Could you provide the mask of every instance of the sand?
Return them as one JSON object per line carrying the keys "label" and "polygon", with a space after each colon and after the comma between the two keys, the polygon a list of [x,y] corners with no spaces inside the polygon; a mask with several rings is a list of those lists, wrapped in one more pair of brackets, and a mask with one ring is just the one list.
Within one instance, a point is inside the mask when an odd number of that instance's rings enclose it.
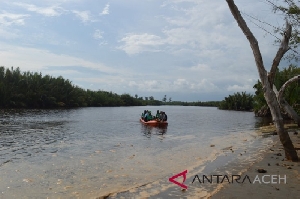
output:
{"label": "sand", "polygon": [[[275,139],[274,145],[265,153],[263,159],[255,163],[246,170],[243,175],[248,175],[253,182],[257,175],[260,179],[251,184],[248,180],[243,183],[235,183],[227,184],[209,198],[214,199],[226,199],[249,198],[261,199],[272,198],[283,198],[285,199],[300,198],[300,162],[296,162],[286,161],[285,158],[283,148],[277,135]],[[289,133],[295,148],[300,148],[300,133],[297,135],[294,134],[295,130]],[[266,170],[266,173],[259,173],[258,170],[262,169]],[[300,157],[300,151],[297,149],[298,156]],[[273,183],[271,183],[271,176],[273,176]],[[261,181],[264,175],[264,182]],[[280,181],[278,177],[282,178]]]}
{"label": "sand", "polygon": [[[265,129],[266,131],[259,135],[265,136],[269,134],[267,137],[272,139],[266,139],[265,142],[257,142],[263,145],[258,145],[254,148],[242,148],[230,147],[223,149],[223,154],[216,157],[215,159],[209,158],[208,164],[193,168],[187,168],[188,172],[186,180],[184,184],[188,186],[188,190],[182,190],[182,188],[168,181],[168,177],[160,180],[143,185],[136,186],[136,187],[126,191],[107,195],[110,198],[171,198],[224,199],[253,198],[257,199],[274,198],[300,198],[300,162],[291,162],[285,160],[284,151],[277,135],[273,135],[274,129],[269,130]],[[216,183],[215,178],[213,183],[203,183],[195,182],[193,185],[193,180],[196,174],[200,176],[203,174],[211,175],[228,175],[230,182]],[[295,130],[289,129],[289,133],[295,147],[300,149],[300,130]],[[233,173],[235,175],[241,175],[242,178],[248,177],[243,183],[231,182]],[[260,169],[266,170],[266,173],[258,173]],[[300,156],[300,151],[297,150],[299,158]],[[299,134],[295,135],[294,132],[298,132]],[[106,198],[106,196],[102,196],[101,198]]]}

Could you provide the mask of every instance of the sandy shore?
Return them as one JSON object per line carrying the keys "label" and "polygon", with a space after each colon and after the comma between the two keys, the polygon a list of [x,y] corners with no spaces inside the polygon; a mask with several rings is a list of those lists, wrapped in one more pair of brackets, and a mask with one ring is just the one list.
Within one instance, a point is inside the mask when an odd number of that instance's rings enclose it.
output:
{"label": "sandy shore", "polygon": [[[283,148],[277,136],[273,146],[266,152],[262,160],[258,161],[248,168],[246,172],[243,173],[243,176],[248,175],[252,181],[250,184],[248,179],[243,183],[231,183],[224,186],[211,197],[208,198],[215,199],[226,199],[249,198],[261,199],[270,198],[300,198],[300,162],[294,162],[286,161],[285,158]],[[300,133],[297,135],[294,134],[295,130],[289,133],[295,147],[296,148],[300,148]],[[257,169],[262,169],[266,170],[266,173],[259,173]],[[253,182],[257,175],[260,178]],[[300,157],[300,151],[297,149],[298,156]],[[277,179],[281,177],[281,180]],[[273,184],[272,181],[272,176],[273,178]]]}
{"label": "sandy shore", "polygon": [[[263,133],[258,133],[258,135],[267,137],[267,139],[259,138],[252,147],[243,146],[242,148],[232,146],[222,149],[223,152],[214,158],[208,158],[206,163],[192,168],[187,168],[188,172],[184,184],[188,186],[188,190],[183,190],[178,186],[168,181],[169,176],[160,180],[139,186],[123,192],[115,193],[100,197],[98,199],[111,198],[171,198],[224,199],[253,198],[257,199],[274,198],[300,198],[300,162],[294,162],[286,161],[283,148],[279,140],[278,135],[269,135],[275,130],[270,126],[263,129]],[[300,148],[300,130],[290,130],[289,133],[295,147]],[[209,176],[213,175],[213,182],[203,181],[203,175]],[[238,175],[242,176],[240,180],[236,181],[236,176],[233,179],[233,175]],[[259,168],[265,170],[265,173],[258,173]],[[200,181],[195,180],[195,175],[199,175]],[[218,182],[215,175],[222,175]],[[182,177],[177,179],[178,183],[184,179]],[[300,151],[298,150],[298,155],[300,158]],[[222,177],[227,175],[228,179]],[[293,134],[297,131],[299,134]]]}

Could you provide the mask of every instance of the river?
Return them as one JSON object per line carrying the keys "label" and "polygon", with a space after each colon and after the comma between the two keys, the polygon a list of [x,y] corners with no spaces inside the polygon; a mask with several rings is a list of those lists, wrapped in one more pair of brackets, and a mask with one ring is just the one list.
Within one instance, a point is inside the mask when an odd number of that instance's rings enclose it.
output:
{"label": "river", "polygon": [[[256,132],[263,122],[261,118],[256,118],[252,112],[245,112],[225,111],[210,107],[154,106],[142,107],[119,107],[64,109],[60,110],[0,110],[0,198],[94,198],[112,193],[119,193],[137,187],[162,180],[168,182],[169,177],[186,169],[192,170],[204,165],[212,164],[216,157],[224,155],[224,149],[229,148],[242,151],[247,150],[256,152],[257,146],[264,146],[272,144],[269,138],[265,139]],[[155,113],[159,110],[166,111],[169,124],[165,129],[145,126],[138,121],[145,108]],[[133,196],[138,194],[133,192]]]}

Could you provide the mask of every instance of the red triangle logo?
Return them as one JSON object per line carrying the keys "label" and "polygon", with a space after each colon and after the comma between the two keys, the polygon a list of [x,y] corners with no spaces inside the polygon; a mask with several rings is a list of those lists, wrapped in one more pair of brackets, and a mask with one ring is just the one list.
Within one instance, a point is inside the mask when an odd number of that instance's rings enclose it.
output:
{"label": "red triangle logo", "polygon": [[[170,178],[169,177],[169,181],[185,189],[189,188],[187,186],[182,183],[184,183],[186,179],[186,175],[188,171],[186,170],[182,172],[175,175]],[[180,183],[177,181],[174,180],[180,176],[183,176],[183,181],[184,182]]]}

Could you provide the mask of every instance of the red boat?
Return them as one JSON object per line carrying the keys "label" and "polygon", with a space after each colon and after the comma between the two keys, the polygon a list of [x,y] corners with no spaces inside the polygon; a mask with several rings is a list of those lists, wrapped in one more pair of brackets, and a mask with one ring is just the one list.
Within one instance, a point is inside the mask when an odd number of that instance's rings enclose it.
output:
{"label": "red boat", "polygon": [[140,120],[143,124],[151,126],[155,126],[160,127],[167,126],[168,124],[168,122],[166,121],[162,121],[152,120],[145,122],[141,117]]}

